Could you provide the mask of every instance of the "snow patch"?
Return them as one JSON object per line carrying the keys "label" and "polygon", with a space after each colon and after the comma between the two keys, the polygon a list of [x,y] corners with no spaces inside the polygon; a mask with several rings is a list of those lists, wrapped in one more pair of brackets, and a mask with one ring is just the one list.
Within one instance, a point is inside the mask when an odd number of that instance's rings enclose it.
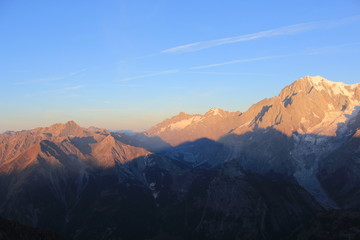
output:
{"label": "snow patch", "polygon": [[149,188],[152,190],[155,190],[155,186],[156,184],[157,183],[153,182],[149,184]]}
{"label": "snow patch", "polygon": [[216,108],[211,108],[208,112],[208,114],[212,114],[213,116],[217,116],[217,115],[221,117],[223,117],[221,113],[220,114],[220,109]]}
{"label": "snow patch", "polygon": [[168,126],[163,127],[156,133],[158,134],[168,129],[173,130],[180,130],[185,128],[193,123],[203,120],[201,116],[194,116],[187,119],[182,120],[168,125]]}
{"label": "snow patch", "polygon": [[157,198],[159,194],[159,192],[153,192],[153,194],[152,194],[154,198],[154,199],[158,199]]}
{"label": "snow patch", "polygon": [[341,94],[353,98],[354,92],[350,92],[349,89],[353,90],[359,85],[357,84],[349,85],[342,82],[334,82],[324,78],[320,76],[315,76],[311,77],[307,77],[313,84],[314,88],[318,90],[319,91],[329,89],[333,92],[333,94],[337,95]]}
{"label": "snow patch", "polygon": [[314,135],[304,134],[299,133],[292,136],[294,137],[295,143],[294,147],[291,152],[291,155],[295,163],[296,169],[294,176],[299,184],[303,187],[323,205],[324,207],[332,209],[336,209],[337,207],[336,203],[328,196],[326,192],[322,187],[317,177],[317,174],[319,170],[319,159],[321,159],[322,155],[329,152],[337,147],[337,142],[332,142],[325,136]]}
{"label": "snow patch", "polygon": [[302,117],[300,121],[300,123],[306,123],[310,121],[308,120],[304,117]]}
{"label": "snow patch", "polygon": [[319,116],[313,112],[314,117],[319,118],[321,117]]}
{"label": "snow patch", "polygon": [[333,111],[335,110],[325,112],[325,115],[321,122],[314,126],[307,129],[307,132],[319,135],[334,136],[336,135],[337,130],[339,130],[339,124],[343,124],[357,116],[358,116],[359,110],[359,103],[354,104],[350,105],[346,111]]}
{"label": "snow patch", "polygon": [[188,119],[182,120],[175,123],[169,125],[170,129],[173,130],[178,130],[186,128],[186,127],[195,122],[197,122],[201,120],[203,118],[199,116],[195,116],[193,117],[192,117]]}

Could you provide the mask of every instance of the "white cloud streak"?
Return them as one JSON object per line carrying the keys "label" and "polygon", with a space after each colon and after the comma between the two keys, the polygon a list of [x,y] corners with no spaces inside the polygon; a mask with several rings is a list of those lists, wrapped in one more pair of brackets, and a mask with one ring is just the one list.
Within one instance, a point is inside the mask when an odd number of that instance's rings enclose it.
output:
{"label": "white cloud streak", "polygon": [[80,89],[84,87],[84,85],[77,85],[79,86],[74,86],[65,88],[62,90],[70,91]]}
{"label": "white cloud streak", "polygon": [[70,72],[62,76],[57,76],[45,78],[39,78],[31,80],[19,82],[14,83],[17,85],[31,84],[38,83],[49,82],[61,80],[74,76],[86,71],[88,69],[82,69],[72,72]]}
{"label": "white cloud streak", "polygon": [[111,109],[95,108],[88,108],[84,109],[79,109],[80,111],[85,112],[109,112],[113,111],[115,112],[119,109]]}
{"label": "white cloud streak", "polygon": [[202,74],[208,74],[215,75],[213,74],[220,75],[246,75],[263,76],[271,76],[268,74],[258,73],[244,72],[240,72],[222,71],[189,71],[189,73]]}
{"label": "white cloud streak", "polygon": [[122,80],[117,80],[117,82],[124,82],[136,80],[145,78],[154,77],[158,76],[171,74],[179,72],[179,70],[177,69],[172,69],[174,70],[169,70],[157,72],[141,75],[126,78],[120,79]]}
{"label": "white cloud streak", "polygon": [[47,78],[40,78],[27,81],[17,82],[14,84],[19,85],[30,84],[35,83],[48,82],[55,81],[63,79],[63,77],[51,77]]}
{"label": "white cloud streak", "polygon": [[245,41],[255,40],[257,39],[273,37],[277,36],[290,35],[308,31],[310,30],[322,28],[330,28],[337,27],[341,25],[349,24],[360,20],[360,15],[356,15],[348,18],[341,19],[336,21],[322,22],[315,22],[296,24],[274,29],[272,29],[255,33],[226,38],[222,38],[213,40],[205,41],[201,41],[178,46],[161,51],[161,53],[179,53],[192,52],[223,45],[235,43]]}
{"label": "white cloud streak", "polygon": [[138,84],[119,84],[115,86],[127,88],[128,87],[143,87],[146,85]]}
{"label": "white cloud streak", "polygon": [[87,69],[82,69],[72,72],[71,72],[67,75],[72,76],[73,76],[83,72],[87,71]]}
{"label": "white cloud streak", "polygon": [[[252,62],[280,58],[296,56],[301,56],[327,54],[335,53],[340,50],[340,49],[348,46],[359,45],[360,43],[360,42],[351,42],[353,43],[349,43],[338,45],[328,46],[316,49],[306,51],[306,52],[295,53],[293,54],[282,55],[266,56],[253,58],[243,59],[239,59],[220,63],[216,63],[212,64],[198,66],[194,67],[190,67],[189,70],[193,70],[211,68],[225,65],[241,63]],[[215,73],[213,72],[197,72],[193,71],[193,73]]]}
{"label": "white cloud streak", "polygon": [[179,46],[163,50],[161,53],[178,53],[191,52],[198,51],[203,49],[210,48],[222,45],[235,43],[244,41],[248,41],[262,38],[278,36],[283,35],[288,35],[306,31],[316,28],[318,24],[316,23],[305,23],[301,24],[291,25],[289,26],[275,29],[249,34],[242,35],[234,37],[217,39],[213,40],[205,41],[201,41],[184,45]]}
{"label": "white cloud streak", "polygon": [[244,59],[239,59],[225,62],[212,64],[204,65],[200,66],[192,67],[189,69],[192,70],[200,69],[211,68],[226,65],[240,63],[252,62],[266,60],[272,59],[285,57],[289,55],[279,55],[277,56],[267,56],[254,58]]}

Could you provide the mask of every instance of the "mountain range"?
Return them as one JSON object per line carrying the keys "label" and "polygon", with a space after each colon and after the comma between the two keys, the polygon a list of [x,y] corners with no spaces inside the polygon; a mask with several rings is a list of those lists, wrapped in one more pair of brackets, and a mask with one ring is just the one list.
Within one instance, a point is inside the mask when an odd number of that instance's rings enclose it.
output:
{"label": "mountain range", "polygon": [[[244,112],[230,112],[212,107],[205,115],[181,113],[154,126],[145,132],[133,133],[120,131],[114,132],[95,127],[83,128],[72,121],[47,127],[17,132],[7,132],[0,135],[0,215],[29,226],[50,229],[71,239],[303,239],[318,238],[335,231],[328,236],[355,239],[360,236],[360,229],[355,223],[360,221],[358,211],[360,207],[360,84],[349,85],[331,81],[319,76],[308,76],[297,80],[282,90],[279,95],[256,103]],[[331,228],[326,219],[340,223]]]}

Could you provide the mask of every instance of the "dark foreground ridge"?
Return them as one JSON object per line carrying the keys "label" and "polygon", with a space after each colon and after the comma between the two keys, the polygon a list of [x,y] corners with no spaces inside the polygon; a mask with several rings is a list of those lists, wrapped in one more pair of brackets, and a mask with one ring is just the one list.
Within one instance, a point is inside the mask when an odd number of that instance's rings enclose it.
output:
{"label": "dark foreground ridge", "polygon": [[0,218],[0,239],[3,240],[58,240],[70,240],[67,238],[63,237],[58,234],[53,232],[53,231],[34,228],[27,226],[21,224],[15,221],[7,220],[3,218]]}

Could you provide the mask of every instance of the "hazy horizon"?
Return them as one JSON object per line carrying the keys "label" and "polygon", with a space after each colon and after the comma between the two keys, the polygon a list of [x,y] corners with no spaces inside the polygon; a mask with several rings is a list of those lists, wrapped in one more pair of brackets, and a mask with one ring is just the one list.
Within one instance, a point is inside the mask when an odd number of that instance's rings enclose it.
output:
{"label": "hazy horizon", "polygon": [[29,129],[72,120],[85,127],[94,126],[110,129],[145,129],[180,112],[203,114],[213,107],[231,111],[244,111],[259,100],[277,95],[283,87],[304,76],[320,75],[332,81],[354,84],[359,82],[360,24],[360,3],[352,0],[335,2],[323,1],[253,1],[249,2],[229,1],[219,3],[204,1],[189,2],[158,1],[109,1],[100,3],[64,1],[57,3],[45,1],[41,3],[6,1],[0,2],[0,25],[3,35],[0,41],[1,58],[0,63],[1,92],[0,97],[0,131]]}

